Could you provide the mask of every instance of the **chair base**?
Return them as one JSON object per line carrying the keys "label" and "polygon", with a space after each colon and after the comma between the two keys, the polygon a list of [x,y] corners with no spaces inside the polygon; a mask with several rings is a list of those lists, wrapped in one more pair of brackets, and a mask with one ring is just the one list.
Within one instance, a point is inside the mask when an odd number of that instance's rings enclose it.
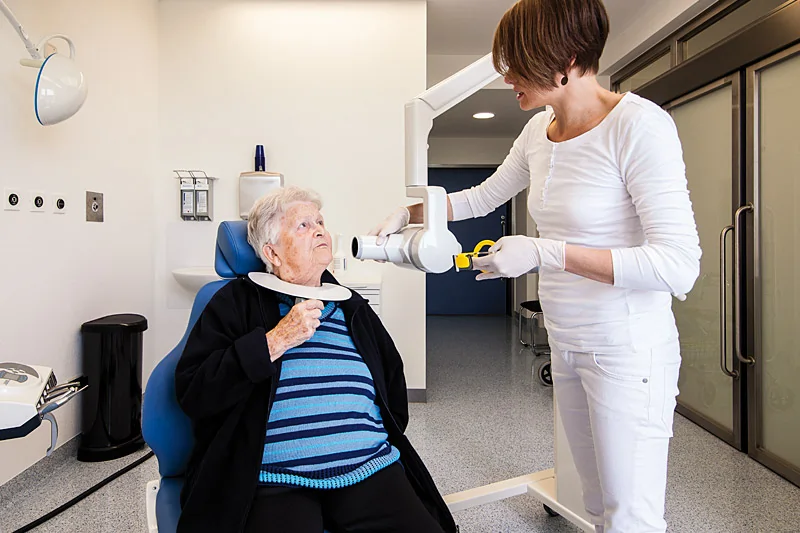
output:
{"label": "chair base", "polygon": [[160,486],[160,480],[154,480],[147,483],[146,488],[146,503],[147,521],[148,533],[158,533],[158,527],[156,513],[156,502],[158,493]]}

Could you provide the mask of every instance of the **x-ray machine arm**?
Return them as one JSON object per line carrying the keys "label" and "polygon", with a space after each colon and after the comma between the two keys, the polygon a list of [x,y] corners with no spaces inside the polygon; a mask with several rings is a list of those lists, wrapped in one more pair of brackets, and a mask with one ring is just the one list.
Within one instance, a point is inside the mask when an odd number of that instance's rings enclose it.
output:
{"label": "x-ray machine arm", "polygon": [[388,261],[398,265],[431,273],[443,273],[453,268],[453,257],[461,252],[461,246],[447,227],[447,196],[444,188],[428,186],[428,137],[433,125],[433,119],[447,111],[499,77],[492,64],[492,56],[489,54],[422,93],[405,105],[405,161],[406,193],[409,198],[419,198],[423,199],[424,222],[423,226],[411,226],[389,237],[384,245],[378,246],[374,237],[359,236],[353,240],[353,253],[356,258]]}

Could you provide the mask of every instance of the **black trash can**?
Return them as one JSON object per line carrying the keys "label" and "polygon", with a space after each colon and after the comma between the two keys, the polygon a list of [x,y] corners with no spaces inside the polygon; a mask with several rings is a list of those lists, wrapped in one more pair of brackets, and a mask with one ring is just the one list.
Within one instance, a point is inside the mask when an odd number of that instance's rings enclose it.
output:
{"label": "black trash can", "polygon": [[134,314],[120,314],[103,317],[83,324],[81,328],[83,352],[83,368],[89,387],[83,392],[82,425],[81,441],[77,456],[79,461],[101,461],[119,458],[143,447],[144,443],[141,430],[143,334],[147,327],[147,318]]}

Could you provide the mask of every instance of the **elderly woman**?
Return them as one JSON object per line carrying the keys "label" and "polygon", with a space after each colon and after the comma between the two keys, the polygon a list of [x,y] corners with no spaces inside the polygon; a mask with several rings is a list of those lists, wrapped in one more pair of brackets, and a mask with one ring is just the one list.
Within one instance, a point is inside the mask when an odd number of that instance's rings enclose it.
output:
{"label": "elderly woman", "polygon": [[[323,532],[429,532],[456,531],[456,526],[428,471],[404,434],[408,419],[406,387],[401,359],[389,335],[366,301],[355,293],[345,302],[301,301],[258,285],[246,277],[228,282],[209,302],[190,334],[176,371],[176,390],[180,405],[193,422],[196,444],[188,468],[178,532]],[[331,239],[322,219],[320,197],[311,191],[293,187],[276,190],[257,201],[249,215],[248,240],[267,267],[279,280],[308,288],[336,282],[326,269],[332,260]]]}

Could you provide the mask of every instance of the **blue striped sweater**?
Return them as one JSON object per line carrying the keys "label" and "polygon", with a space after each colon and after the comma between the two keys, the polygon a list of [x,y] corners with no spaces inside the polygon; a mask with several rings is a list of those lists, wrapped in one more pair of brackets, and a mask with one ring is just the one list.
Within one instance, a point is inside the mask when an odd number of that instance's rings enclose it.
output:
{"label": "blue striped sweater", "polygon": [[[299,486],[316,489],[336,489],[353,485],[399,460],[399,452],[388,443],[388,436],[383,424],[370,371],[356,349],[349,332],[342,310],[334,303],[328,303],[323,311],[319,327],[312,338],[298,347],[289,350],[282,356],[281,372],[268,422],[259,481],[263,484]],[[288,296],[280,295],[280,316],[288,314],[293,302]]]}

